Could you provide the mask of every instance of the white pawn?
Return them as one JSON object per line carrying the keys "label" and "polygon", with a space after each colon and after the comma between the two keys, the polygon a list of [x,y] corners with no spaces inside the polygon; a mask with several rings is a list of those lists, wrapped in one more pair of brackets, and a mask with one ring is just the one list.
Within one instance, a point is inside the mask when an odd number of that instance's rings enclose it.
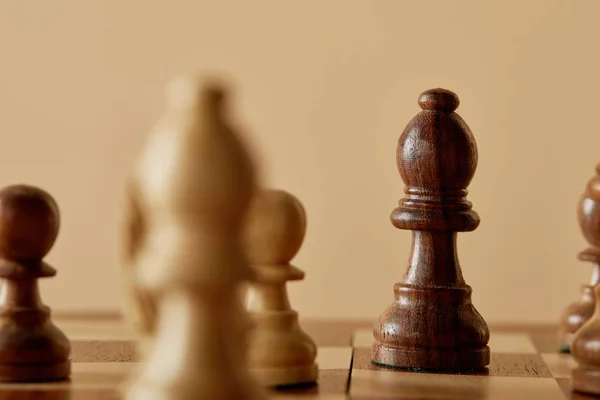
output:
{"label": "white pawn", "polygon": [[316,383],[318,379],[318,367],[316,363],[317,348],[314,342],[299,326],[297,312],[291,309],[286,288],[287,281],[304,279],[304,272],[289,264],[303,243],[306,229],[306,215],[302,204],[292,195],[282,190],[262,190],[256,195],[249,213],[246,228],[246,250],[257,276],[248,286],[246,306],[253,318],[255,324],[252,332],[249,358],[250,366],[258,380],[269,387]]}
{"label": "white pawn", "polygon": [[263,393],[248,370],[246,337],[250,327],[250,320],[243,306],[240,289],[245,281],[253,276],[242,246],[244,219],[255,190],[255,169],[250,156],[238,135],[229,125],[226,114],[225,93],[218,85],[204,84],[195,78],[175,81],[170,87],[167,110],[150,139],[129,183],[129,221],[127,244],[128,277],[138,329],[146,338],[140,370],[126,390],[126,398],[132,400],[230,400],[263,398]]}

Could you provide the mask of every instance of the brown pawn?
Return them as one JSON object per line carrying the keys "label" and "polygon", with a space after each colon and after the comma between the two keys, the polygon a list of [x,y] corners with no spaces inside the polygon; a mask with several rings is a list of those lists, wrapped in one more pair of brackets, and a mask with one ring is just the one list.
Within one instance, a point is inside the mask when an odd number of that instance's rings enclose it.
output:
{"label": "brown pawn", "polygon": [[582,292],[580,300],[569,305],[563,312],[560,319],[559,336],[559,350],[563,352],[569,352],[574,335],[579,328],[591,317],[594,312],[596,300],[595,301],[594,289],[600,282],[600,163],[596,165],[596,174],[588,183],[585,191],[579,203],[578,214],[579,223],[584,236],[590,245],[590,247],[579,254],[578,258],[583,261],[592,262],[594,265],[591,279],[589,285],[582,285]]}
{"label": "brown pawn", "polygon": [[[573,390],[595,395],[600,395],[600,303],[596,303],[595,310],[593,314],[573,336],[571,353],[574,359],[579,366],[572,370],[572,380],[571,385]],[[600,296],[600,284],[594,288],[594,296]]]}
{"label": "brown pawn", "polygon": [[390,217],[396,228],[413,231],[413,241],[408,270],[403,281],[394,285],[395,300],[379,318],[373,330],[375,340],[372,347],[372,361],[380,365],[403,368],[434,370],[443,372],[479,370],[489,364],[490,354],[488,345],[489,331],[486,323],[471,302],[472,288],[465,283],[457,255],[456,242],[457,232],[474,231],[481,221],[467,198],[467,188],[476,170],[478,156],[476,143],[468,126],[455,111],[460,103],[455,93],[442,89],[432,89],[421,94],[418,101],[422,111],[411,120],[400,137],[397,150],[397,163],[400,174],[405,184],[405,195]]}
{"label": "brown pawn", "polygon": [[23,381],[47,381],[67,379],[70,374],[70,345],[68,339],[50,320],[50,309],[41,302],[38,286],[38,278],[55,276],[56,270],[42,260],[52,247],[58,234],[60,217],[56,202],[49,194],[38,188],[25,185],[13,185],[0,190],[0,279],[0,359],[0,381],[10,382]]}

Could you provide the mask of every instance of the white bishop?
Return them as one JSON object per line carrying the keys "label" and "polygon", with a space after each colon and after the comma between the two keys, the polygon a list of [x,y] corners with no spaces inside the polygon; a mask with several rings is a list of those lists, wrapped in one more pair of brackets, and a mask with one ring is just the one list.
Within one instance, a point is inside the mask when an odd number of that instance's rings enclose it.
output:
{"label": "white bishop", "polygon": [[169,88],[167,110],[150,139],[133,173],[129,188],[130,204],[127,254],[136,314],[139,331],[146,336],[144,362],[126,393],[126,398],[132,400],[260,399],[262,394],[248,373],[246,358],[247,351],[246,336],[251,324],[240,297],[240,288],[253,274],[245,258],[241,240],[244,218],[255,189],[255,171],[252,160],[240,138],[227,122],[225,92],[219,86],[193,78],[177,80]]}

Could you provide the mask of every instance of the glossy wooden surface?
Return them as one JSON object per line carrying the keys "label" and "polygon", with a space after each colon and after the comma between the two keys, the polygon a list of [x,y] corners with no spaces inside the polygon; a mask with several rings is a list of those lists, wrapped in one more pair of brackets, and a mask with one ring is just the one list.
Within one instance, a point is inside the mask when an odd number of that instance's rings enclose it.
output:
{"label": "glossy wooden surface", "polygon": [[[572,377],[573,387],[577,390],[596,395],[600,395],[600,304],[596,302],[596,307],[591,317],[574,335],[571,348],[572,355],[578,366],[572,373]],[[594,294],[596,297],[600,296],[600,284],[594,288]]]}
{"label": "glossy wooden surface", "polygon": [[413,241],[409,264],[404,280],[394,285],[395,300],[380,317],[374,326],[374,340],[372,348],[372,360],[378,364],[395,367],[450,371],[475,370],[483,368],[489,363],[489,331],[485,321],[471,302],[472,289],[464,280],[458,258],[456,243],[457,232],[473,231],[479,226],[479,217],[467,199],[467,188],[475,173],[478,157],[476,142],[467,124],[455,111],[459,104],[457,95],[444,89],[432,89],[421,94],[418,101],[422,111],[410,121],[399,139],[397,151],[398,168],[405,185],[405,196],[391,215],[392,222],[396,228],[413,231]]}
{"label": "glossy wooden surface", "polygon": [[593,289],[600,283],[600,163],[596,167],[596,175],[589,180],[580,201],[577,214],[582,233],[588,242],[590,247],[579,254],[579,259],[593,264],[592,276],[589,283],[582,286],[580,298],[569,305],[562,313],[560,319],[559,335],[560,347],[563,351],[569,351],[574,335],[591,316],[594,312],[596,302]]}
{"label": "glossy wooden surface", "polygon": [[51,248],[57,238],[60,222],[60,214],[56,203],[50,195],[39,188],[23,185],[13,185],[0,190],[0,283],[0,381],[44,381],[66,379],[70,374],[70,345],[68,339],[50,320],[50,309],[42,303],[38,287],[38,279],[55,275],[56,271],[42,260]]}

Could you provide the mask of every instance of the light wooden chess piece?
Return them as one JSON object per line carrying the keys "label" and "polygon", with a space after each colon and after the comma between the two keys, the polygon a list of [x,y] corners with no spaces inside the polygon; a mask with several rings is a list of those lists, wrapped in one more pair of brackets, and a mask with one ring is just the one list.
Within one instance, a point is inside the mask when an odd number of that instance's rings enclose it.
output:
{"label": "light wooden chess piece", "polygon": [[249,357],[250,367],[261,382],[267,386],[281,386],[316,383],[318,376],[318,368],[315,362],[317,351],[315,343],[301,328],[298,321],[298,313],[291,308],[286,289],[286,281],[303,280],[305,273],[289,264],[300,248],[304,239],[306,228],[306,215],[302,204],[293,196],[285,191],[269,189],[258,193],[251,208],[246,228],[246,248],[257,275],[256,281],[249,284],[247,295],[247,307],[256,324],[252,333]]}
{"label": "light wooden chess piece", "polygon": [[251,325],[240,294],[243,283],[255,275],[248,264],[242,244],[245,216],[255,191],[255,168],[249,153],[238,134],[227,121],[225,92],[219,85],[192,78],[175,81],[170,87],[167,112],[159,123],[135,169],[129,186],[130,206],[126,251],[133,298],[137,300],[133,307],[138,315],[138,329],[149,335],[140,369],[126,391],[126,398],[132,400],[230,400],[263,398],[263,392],[250,373],[247,364],[247,335]]}
{"label": "light wooden chess piece", "polygon": [[562,313],[559,328],[559,351],[569,352],[574,335],[594,313],[596,298],[594,294],[594,289],[600,282],[600,162],[596,167],[596,175],[589,180],[578,207],[578,219],[582,232],[590,246],[578,255],[579,260],[591,262],[594,266],[591,279],[589,284],[583,285],[580,299],[567,307]]}
{"label": "light wooden chess piece", "polygon": [[126,223],[124,241],[123,277],[125,292],[125,316],[138,337],[137,347],[142,359],[150,346],[156,322],[156,305],[152,296],[139,285],[136,279],[136,257],[139,255],[146,228],[143,214],[140,208],[141,202],[135,178],[133,175],[126,183],[126,196],[125,219]]}

